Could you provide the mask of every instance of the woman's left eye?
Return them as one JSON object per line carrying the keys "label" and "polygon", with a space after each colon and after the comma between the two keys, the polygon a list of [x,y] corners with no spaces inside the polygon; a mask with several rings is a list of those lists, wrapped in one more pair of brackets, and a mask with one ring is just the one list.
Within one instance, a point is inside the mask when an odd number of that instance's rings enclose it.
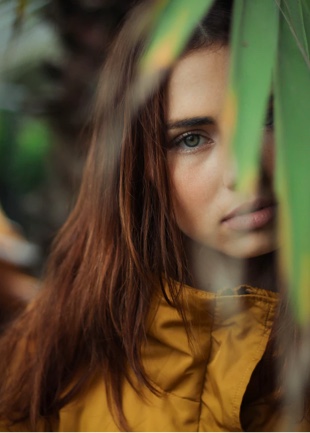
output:
{"label": "woman's left eye", "polygon": [[213,144],[213,140],[209,137],[207,135],[203,135],[199,133],[188,132],[177,137],[172,141],[171,146],[172,147],[177,148],[181,150],[190,152],[191,151],[197,150],[203,146],[209,145]]}
{"label": "woman's left eye", "polygon": [[204,138],[200,135],[196,134],[191,134],[186,136],[185,136],[182,140],[184,144],[188,147],[192,147],[191,148],[199,146],[199,145],[203,139]]}

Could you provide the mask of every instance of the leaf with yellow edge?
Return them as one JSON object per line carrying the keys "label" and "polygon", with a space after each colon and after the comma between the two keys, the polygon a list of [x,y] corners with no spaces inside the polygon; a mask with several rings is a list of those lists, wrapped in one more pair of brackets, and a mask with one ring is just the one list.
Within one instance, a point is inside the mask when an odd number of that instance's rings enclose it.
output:
{"label": "leaf with yellow edge", "polygon": [[190,36],[193,30],[201,18],[205,15],[212,4],[213,0],[169,0],[164,2],[160,2],[159,8],[155,2],[156,12],[156,17],[150,37],[148,46],[143,57],[142,57],[140,66],[143,72],[147,74],[153,74],[168,67],[179,55]]}
{"label": "leaf with yellow edge", "polygon": [[[277,150],[277,173],[276,184],[277,194],[280,200],[280,216],[279,214],[281,245],[281,269],[287,280],[296,315],[300,323],[304,324],[310,322],[310,300],[308,295],[310,288],[310,225],[309,221],[310,209],[309,176],[310,154],[310,133],[309,124],[310,102],[310,71],[304,55],[296,41],[296,36],[291,29],[297,26],[293,13],[289,14],[297,5],[295,0],[285,0],[282,6],[284,14],[280,16],[279,46],[275,77],[275,119]],[[310,25],[310,14],[303,14],[303,24],[307,29]],[[306,33],[299,29],[299,35],[308,38]],[[288,22],[287,16],[291,17],[292,22]],[[303,44],[310,44],[308,39]]]}
{"label": "leaf with yellow edge", "polygon": [[[237,158],[238,187],[245,191],[252,191],[257,182],[264,120],[266,113],[266,109],[270,94],[272,76],[278,39],[278,30],[279,10],[274,1],[266,0],[255,1],[251,0],[235,0],[234,6],[231,51],[231,68],[229,89],[224,110],[224,115],[222,123],[223,135],[225,139],[231,141]],[[236,121],[233,125],[229,122],[225,125],[226,111],[235,110],[233,117]]]}

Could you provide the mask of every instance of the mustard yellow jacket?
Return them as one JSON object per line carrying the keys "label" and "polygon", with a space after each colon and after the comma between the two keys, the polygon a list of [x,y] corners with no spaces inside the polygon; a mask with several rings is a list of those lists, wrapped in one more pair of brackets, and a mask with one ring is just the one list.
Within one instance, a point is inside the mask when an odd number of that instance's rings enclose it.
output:
{"label": "mustard yellow jacket", "polygon": [[[124,411],[132,431],[261,431],[292,430],[310,431],[310,424],[299,414],[291,413],[289,406],[281,410],[277,407],[276,400],[272,391],[259,372],[258,364],[263,358],[273,322],[277,303],[277,295],[266,290],[244,287],[215,294],[196,290],[186,287],[185,298],[195,340],[194,348],[190,348],[183,324],[175,309],[168,305],[163,296],[159,300],[159,304],[150,317],[148,332],[148,341],[143,353],[145,366],[151,380],[162,393],[159,397],[145,389],[145,399],[141,399],[126,381],[124,388]],[[59,431],[119,431],[107,406],[104,383],[99,377],[77,398],[60,411]]]}
{"label": "mustard yellow jacket", "polygon": [[[124,412],[132,431],[310,431],[310,423],[299,413],[292,412],[288,406],[281,409],[277,406],[276,399],[264,372],[269,366],[265,352],[275,314],[277,302],[277,294],[265,290],[246,287],[214,293],[203,292],[187,287],[185,291],[185,299],[188,316],[193,328],[194,344],[190,347],[182,321],[173,307],[169,306],[163,297],[159,297],[157,306],[152,310],[148,324],[148,340],[143,352],[145,367],[154,386],[162,393],[155,395],[146,389],[144,393],[144,399],[140,398],[127,381],[124,385]],[[61,410],[55,428],[59,431],[119,431],[108,407],[105,392],[105,385],[101,377],[97,376],[77,397]]]}

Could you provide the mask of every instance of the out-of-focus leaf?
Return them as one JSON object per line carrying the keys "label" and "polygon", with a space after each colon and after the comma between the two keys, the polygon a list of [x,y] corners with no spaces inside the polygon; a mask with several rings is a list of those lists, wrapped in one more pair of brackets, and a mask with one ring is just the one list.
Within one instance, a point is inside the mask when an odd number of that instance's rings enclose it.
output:
{"label": "out-of-focus leaf", "polygon": [[303,25],[305,37],[307,41],[308,47],[308,56],[310,56],[310,30],[309,26],[310,14],[310,2],[307,0],[300,0],[301,2],[301,8],[303,16]]}
{"label": "out-of-focus leaf", "polygon": [[18,31],[18,30],[22,24],[24,18],[27,5],[27,0],[16,0],[16,11],[14,23],[13,27],[15,32]]}
{"label": "out-of-focus leaf", "polygon": [[17,127],[16,115],[12,112],[4,110],[1,110],[0,113],[0,184],[5,185],[10,177],[10,164],[14,149]]}
{"label": "out-of-focus leaf", "polygon": [[[310,8],[309,1],[307,0],[300,0],[298,1],[299,5],[299,11],[301,19],[300,20],[300,26],[302,30],[304,45],[305,45],[305,49],[307,56],[306,60],[309,61],[310,53],[310,30],[309,26],[310,16]],[[307,1],[308,3],[305,2]],[[308,25],[305,24],[307,23]]]}
{"label": "out-of-focus leaf", "polygon": [[231,141],[237,157],[238,179],[238,186],[245,191],[250,191],[255,188],[258,177],[258,173],[263,127],[267,103],[270,95],[271,83],[278,38],[278,32],[279,10],[274,1],[266,0],[255,1],[251,0],[235,0],[233,16],[233,23],[231,52],[231,71],[229,89],[223,115],[222,124],[225,141]]}
{"label": "out-of-focus leaf", "polygon": [[156,8],[156,18],[154,21],[148,47],[141,61],[141,67],[143,72],[147,74],[153,74],[168,67],[176,58],[180,53],[198,22],[206,13],[214,0],[162,0],[155,3],[154,8]]}
{"label": "out-of-focus leaf", "polygon": [[310,4],[308,0],[300,0],[302,5],[303,10],[309,15],[310,15]]}
{"label": "out-of-focus leaf", "polygon": [[16,11],[16,15],[17,19],[22,19],[25,14],[26,7],[28,2],[27,0],[16,0],[16,6],[17,4]]}
{"label": "out-of-focus leaf", "polygon": [[[296,0],[285,0],[284,8],[280,18],[279,47],[275,78],[275,119],[277,146],[277,171],[276,186],[281,205],[279,218],[280,230],[280,235],[282,239],[281,258],[281,268],[288,281],[288,286],[290,290],[298,319],[303,324],[310,321],[310,225],[309,220],[310,210],[309,175],[310,149],[310,130],[309,126],[310,100],[310,71],[304,57],[296,43],[296,39],[284,15],[287,15],[287,8],[292,11],[297,5]],[[303,25],[308,29],[310,25],[309,14],[303,16]],[[302,29],[298,30],[302,35]]]}
{"label": "out-of-focus leaf", "polygon": [[16,191],[23,193],[35,189],[41,184],[46,175],[46,169],[45,165],[46,161],[47,153],[49,149],[51,141],[49,129],[45,123],[41,121],[29,118],[23,120],[21,127],[16,137],[16,149],[14,153],[14,157],[11,162],[11,183]]}
{"label": "out-of-focus leaf", "polygon": [[287,22],[288,26],[289,27],[297,45],[310,69],[309,51],[310,47],[310,31],[309,26],[305,25],[309,20],[310,15],[309,4],[308,0],[295,0],[293,3],[289,0],[285,0],[281,3],[277,0],[277,2],[281,10],[283,16]]}

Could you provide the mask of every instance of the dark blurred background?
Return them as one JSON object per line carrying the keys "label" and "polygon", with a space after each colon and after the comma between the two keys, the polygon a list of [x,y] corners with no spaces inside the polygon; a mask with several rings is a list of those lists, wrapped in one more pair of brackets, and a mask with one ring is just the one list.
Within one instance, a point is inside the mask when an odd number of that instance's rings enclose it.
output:
{"label": "dark blurred background", "polygon": [[114,35],[132,2],[124,0],[0,0],[0,54],[1,58],[0,77],[0,325],[10,319],[18,309],[36,293],[52,240],[65,219],[76,197],[87,152],[91,125],[91,105],[99,73]]}

